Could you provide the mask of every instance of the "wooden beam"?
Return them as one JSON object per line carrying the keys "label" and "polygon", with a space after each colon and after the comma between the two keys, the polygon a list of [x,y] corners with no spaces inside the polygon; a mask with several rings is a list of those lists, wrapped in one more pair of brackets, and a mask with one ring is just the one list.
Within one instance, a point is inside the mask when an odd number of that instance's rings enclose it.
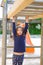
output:
{"label": "wooden beam", "polygon": [[23,11],[22,13],[22,11],[18,13],[17,16],[24,16],[28,15],[29,17],[32,16],[32,17],[40,14],[43,13],[43,12],[29,12],[25,11],[27,12]]}
{"label": "wooden beam", "polygon": [[19,14],[16,16],[29,16],[29,19],[32,19],[43,18],[43,13],[39,14]]}
{"label": "wooden beam", "polygon": [[30,10],[34,10],[32,11],[36,10],[40,10],[43,11],[43,9],[39,9],[35,8],[37,9],[33,8],[28,8],[30,9],[26,8],[21,11],[28,10],[26,11]]}
{"label": "wooden beam", "polygon": [[16,0],[13,5],[11,9],[8,13],[8,16],[6,17],[10,18],[16,15],[17,14],[19,14],[17,13],[24,9],[27,5],[29,5],[33,2],[35,1],[33,0]]}
{"label": "wooden beam", "polygon": [[43,7],[29,7],[29,6],[24,9],[43,9]]}
{"label": "wooden beam", "polygon": [[41,61],[40,65],[43,65],[43,19],[42,17],[41,26]]}
{"label": "wooden beam", "polygon": [[32,4],[36,5],[43,6],[43,2],[33,2]]}
{"label": "wooden beam", "polygon": [[43,10],[35,9],[36,10],[32,9],[25,9],[20,12],[43,12]]}
{"label": "wooden beam", "polygon": [[43,13],[42,13],[38,15],[36,15],[31,17],[32,19],[43,18]]}
{"label": "wooden beam", "polygon": [[23,11],[18,14],[23,14],[21,15],[26,14],[39,14],[43,12],[34,12],[30,11],[32,12],[28,11]]}
{"label": "wooden beam", "polygon": [[26,13],[24,14],[18,14],[15,16],[30,16],[28,17],[32,16],[35,16],[37,14],[30,14]]}

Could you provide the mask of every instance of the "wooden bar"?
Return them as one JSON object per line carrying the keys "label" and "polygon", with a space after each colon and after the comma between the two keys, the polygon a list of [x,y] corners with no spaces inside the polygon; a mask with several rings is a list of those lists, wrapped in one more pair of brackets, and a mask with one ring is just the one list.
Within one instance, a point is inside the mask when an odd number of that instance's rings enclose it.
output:
{"label": "wooden bar", "polygon": [[18,0],[16,1],[15,1],[11,9],[8,13],[8,18],[10,18],[16,15],[17,14],[19,14],[17,13],[24,9],[27,5],[29,5],[35,0]]}

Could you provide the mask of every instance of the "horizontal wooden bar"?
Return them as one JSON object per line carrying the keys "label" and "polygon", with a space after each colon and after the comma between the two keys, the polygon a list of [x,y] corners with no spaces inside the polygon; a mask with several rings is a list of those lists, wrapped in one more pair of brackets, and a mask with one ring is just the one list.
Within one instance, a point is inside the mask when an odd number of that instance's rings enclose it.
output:
{"label": "horizontal wooden bar", "polygon": [[[40,59],[40,57],[24,57],[24,59]],[[12,57],[6,57],[6,59],[12,59]]]}
{"label": "horizontal wooden bar", "polygon": [[26,6],[31,4],[34,0],[16,0],[13,5],[11,9],[8,13],[8,16],[6,17],[10,18],[16,15],[17,14],[26,7]]}
{"label": "horizontal wooden bar", "polygon": [[32,19],[43,18],[43,13],[41,13],[41,14],[33,16],[32,18],[31,16]]}
{"label": "horizontal wooden bar", "polygon": [[[26,46],[26,48],[41,48],[41,46]],[[7,46],[7,48],[14,48],[14,46]]]}
{"label": "horizontal wooden bar", "polygon": [[36,5],[43,6],[43,2],[36,2],[36,1],[31,4]]}

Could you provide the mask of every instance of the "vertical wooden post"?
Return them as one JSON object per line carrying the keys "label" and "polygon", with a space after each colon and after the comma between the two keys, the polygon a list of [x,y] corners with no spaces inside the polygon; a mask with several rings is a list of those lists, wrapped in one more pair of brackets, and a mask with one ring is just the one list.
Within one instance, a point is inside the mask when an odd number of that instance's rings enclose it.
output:
{"label": "vertical wooden post", "polygon": [[7,37],[7,0],[3,0],[4,4],[3,9],[3,30],[2,43],[2,65],[6,65],[6,49]]}
{"label": "vertical wooden post", "polygon": [[41,65],[43,65],[43,20],[42,18],[41,25]]}

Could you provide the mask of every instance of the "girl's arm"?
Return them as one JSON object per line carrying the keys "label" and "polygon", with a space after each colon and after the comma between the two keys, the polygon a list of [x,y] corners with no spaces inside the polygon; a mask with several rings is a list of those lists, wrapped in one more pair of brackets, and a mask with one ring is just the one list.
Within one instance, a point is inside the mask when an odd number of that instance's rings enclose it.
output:
{"label": "girl's arm", "polygon": [[13,17],[12,19],[13,25],[13,34],[16,35],[16,31],[15,20],[17,18]]}
{"label": "girl's arm", "polygon": [[27,33],[28,25],[28,19],[29,17],[27,15],[26,19],[24,31],[25,35]]}
{"label": "girl's arm", "polygon": [[16,31],[15,22],[13,22],[13,34],[16,35]]}

